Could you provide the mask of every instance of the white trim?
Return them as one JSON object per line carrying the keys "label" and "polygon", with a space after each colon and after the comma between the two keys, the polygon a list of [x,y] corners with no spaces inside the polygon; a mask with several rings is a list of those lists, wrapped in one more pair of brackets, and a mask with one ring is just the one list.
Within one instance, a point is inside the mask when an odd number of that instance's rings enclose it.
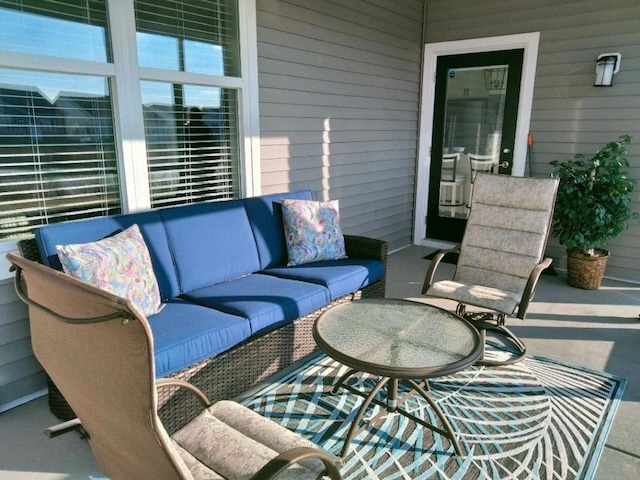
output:
{"label": "white trim", "polygon": [[255,0],[241,0],[239,4],[240,32],[241,45],[242,87],[239,100],[240,128],[240,136],[242,185],[243,189],[241,195],[247,197],[261,195],[261,164],[259,114],[258,58],[257,47],[257,28],[256,5]]}
{"label": "white trim", "polygon": [[7,411],[20,406],[38,398],[42,397],[48,394],[48,389],[43,389],[38,391],[37,391],[0,406],[0,414]]}
{"label": "white trim", "polygon": [[427,225],[428,187],[431,158],[430,154],[433,125],[433,103],[435,95],[435,77],[437,58],[441,56],[468,53],[474,53],[524,48],[524,53],[514,149],[513,175],[523,176],[525,172],[527,144],[529,130],[540,32],[491,37],[429,44],[425,45],[420,113],[420,125],[418,159],[418,166],[416,178],[416,198],[414,224],[414,244],[432,246],[433,242],[425,238]]}
{"label": "white trim", "polygon": [[196,85],[202,85],[216,87],[237,89],[242,88],[243,84],[242,79],[238,77],[217,76],[179,71],[166,70],[149,67],[139,67],[140,80],[145,80]]}
{"label": "white trim", "polygon": [[61,73],[67,73],[76,75],[97,76],[111,76],[115,75],[115,70],[114,65],[109,63],[70,59],[33,54],[2,51],[2,68],[13,68],[25,70],[43,71]]}
{"label": "white trim", "polygon": [[143,115],[137,51],[134,3],[126,0],[107,1],[110,20],[110,29],[116,77],[112,84],[114,117],[116,140],[120,168],[122,207],[124,213],[149,209],[151,205]]}
{"label": "white trim", "polygon": [[0,282],[14,277],[13,273],[9,270],[11,265],[6,258],[6,253],[13,252],[17,252],[18,248],[17,246],[17,242],[13,240],[9,240],[0,242]]}

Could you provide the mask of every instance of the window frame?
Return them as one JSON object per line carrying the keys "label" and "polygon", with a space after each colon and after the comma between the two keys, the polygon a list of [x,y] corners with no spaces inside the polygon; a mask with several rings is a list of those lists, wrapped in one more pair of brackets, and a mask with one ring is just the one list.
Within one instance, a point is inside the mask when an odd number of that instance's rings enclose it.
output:
{"label": "window frame", "polygon": [[[238,0],[238,23],[240,39],[240,77],[214,76],[144,67],[138,67],[136,36],[136,25],[133,0],[107,0],[113,63],[107,63],[11,52],[2,52],[0,67],[6,68],[108,77],[112,87],[114,125],[120,178],[121,208],[124,213],[146,210],[151,208],[141,89],[140,82],[146,80],[199,85],[234,89],[238,91],[238,118],[240,183],[239,188],[241,197],[260,195],[261,191],[260,174],[260,148],[256,8],[255,0]],[[17,244],[15,240],[0,241],[0,253],[16,250]],[[0,280],[9,278],[8,265],[3,254],[0,260]]]}

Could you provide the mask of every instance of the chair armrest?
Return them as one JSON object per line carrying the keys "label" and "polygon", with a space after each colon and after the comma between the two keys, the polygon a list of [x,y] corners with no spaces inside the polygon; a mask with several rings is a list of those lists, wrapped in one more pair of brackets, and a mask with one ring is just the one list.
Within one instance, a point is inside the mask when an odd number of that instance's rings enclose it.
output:
{"label": "chair armrest", "polygon": [[450,249],[442,250],[438,251],[432,260],[426,273],[421,293],[425,294],[430,286],[432,285],[435,272],[442,259],[446,254],[453,253],[458,253],[460,250],[460,244]]}
{"label": "chair armrest", "polygon": [[206,395],[199,389],[193,385],[185,381],[169,378],[161,378],[156,380],[156,388],[171,387],[176,387],[183,388],[194,394],[200,401],[205,408],[211,405],[211,403]]}
{"label": "chair armrest", "polygon": [[272,459],[253,476],[251,480],[269,480],[274,479],[291,465],[307,458],[316,458],[323,462],[326,469],[326,474],[333,480],[341,480],[342,478],[334,459],[331,455],[319,449],[304,447],[297,447],[283,453]]}
{"label": "chair armrest", "polygon": [[538,280],[543,270],[544,270],[550,266],[552,262],[552,258],[544,258],[533,270],[529,277],[518,309],[517,318],[524,319],[526,315],[526,312],[530,302],[534,295]]}
{"label": "chair armrest", "polygon": [[386,241],[362,236],[344,235],[346,254],[350,257],[355,258],[379,260],[386,266],[388,250],[388,245]]}

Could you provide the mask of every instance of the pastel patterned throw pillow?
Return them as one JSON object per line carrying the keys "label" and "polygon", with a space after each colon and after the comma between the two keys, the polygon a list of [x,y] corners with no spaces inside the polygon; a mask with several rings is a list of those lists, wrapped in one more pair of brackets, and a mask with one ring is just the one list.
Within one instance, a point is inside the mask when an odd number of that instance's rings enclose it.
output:
{"label": "pastel patterned throw pillow", "polygon": [[84,282],[129,300],[146,316],[156,313],[162,308],[158,285],[153,270],[149,253],[146,244],[138,226],[134,224],[126,230],[107,238],[95,242],[82,244],[57,245],[56,249],[63,268],[64,272]]}
{"label": "pastel patterned throw pillow", "polygon": [[339,205],[337,200],[322,202],[303,200],[283,199],[282,208],[284,231],[288,254],[288,266],[297,265],[316,261],[346,258],[344,239],[339,223]]}

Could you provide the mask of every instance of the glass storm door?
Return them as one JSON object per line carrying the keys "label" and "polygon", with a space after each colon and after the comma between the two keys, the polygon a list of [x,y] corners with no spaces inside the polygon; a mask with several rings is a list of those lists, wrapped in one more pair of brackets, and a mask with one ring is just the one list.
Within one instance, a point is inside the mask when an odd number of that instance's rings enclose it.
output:
{"label": "glass storm door", "polygon": [[475,176],[479,171],[494,174],[511,174],[523,57],[523,49],[444,56],[437,59],[433,128],[426,237],[457,242],[461,241],[469,211],[469,204]]}

